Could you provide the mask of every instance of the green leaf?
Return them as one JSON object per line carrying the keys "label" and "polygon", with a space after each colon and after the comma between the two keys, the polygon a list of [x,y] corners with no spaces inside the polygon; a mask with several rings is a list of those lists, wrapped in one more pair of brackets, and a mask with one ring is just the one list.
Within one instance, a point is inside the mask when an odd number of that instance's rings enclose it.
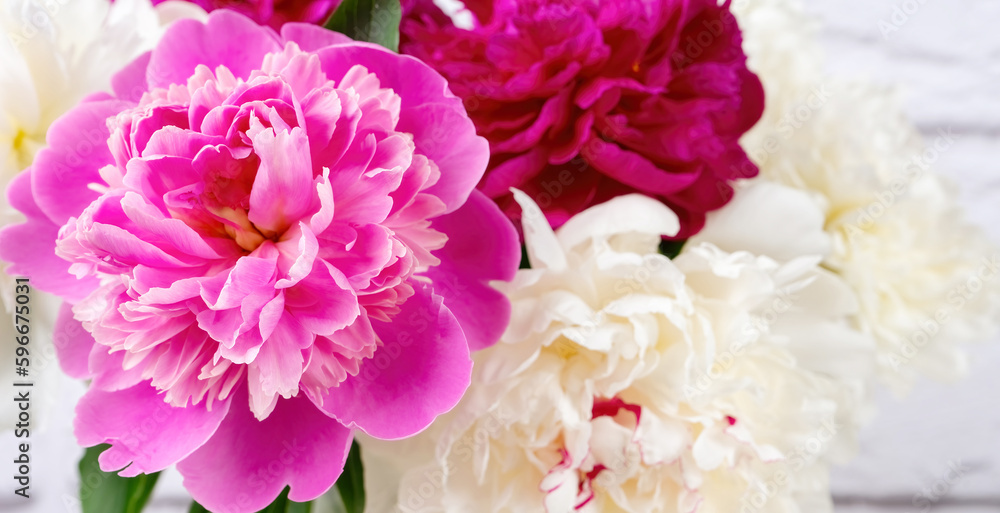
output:
{"label": "green leaf", "polygon": [[352,444],[343,472],[337,481],[336,486],[347,512],[348,513],[363,513],[365,504],[364,476],[360,453],[360,448],[355,440]]}
{"label": "green leaf", "polygon": [[103,472],[99,467],[98,456],[111,445],[99,445],[87,449],[79,464],[80,478],[80,499],[83,513],[140,513],[146,504],[159,477],[159,473],[141,475],[131,478],[125,478],[113,473]]}
{"label": "green leaf", "polygon": [[687,240],[662,240],[659,247],[659,252],[671,259],[676,258],[681,252]]}
{"label": "green leaf", "polygon": [[344,0],[326,23],[325,28],[345,34],[355,40],[375,43],[394,51],[398,51],[399,41],[399,30],[402,13],[400,0]]}
{"label": "green leaf", "polygon": [[189,510],[189,513],[211,513],[208,510],[198,503],[196,502],[192,502],[192,504]]}
{"label": "green leaf", "polygon": [[286,487],[280,495],[268,506],[259,512],[257,513],[285,513],[288,502],[287,496],[289,489]]}
{"label": "green leaf", "polygon": [[[301,503],[292,501],[288,499],[289,488],[287,486],[278,497],[269,505],[257,513],[312,513],[312,503]],[[193,501],[188,513],[212,513],[201,505]]]}
{"label": "green leaf", "polygon": [[521,261],[519,269],[530,269],[530,261],[526,245],[521,245]]}
{"label": "green leaf", "polygon": [[311,513],[313,509],[312,507],[312,503],[300,503],[288,500],[285,512],[288,513]]}
{"label": "green leaf", "polygon": [[346,505],[345,507],[343,501],[338,490],[335,487],[321,497],[317,501],[317,508],[316,513],[347,513]]}
{"label": "green leaf", "polygon": [[[336,483],[336,491],[331,491],[328,498],[321,497],[320,500],[327,500],[327,508],[332,508],[335,513],[363,513],[365,504],[365,494],[363,478],[363,468],[360,455],[360,448],[357,442],[353,442],[343,472]],[[293,502],[287,498],[290,489],[286,488],[268,507],[257,513],[321,513],[315,509],[312,502],[308,503]],[[188,513],[210,513],[207,509],[193,501]]]}

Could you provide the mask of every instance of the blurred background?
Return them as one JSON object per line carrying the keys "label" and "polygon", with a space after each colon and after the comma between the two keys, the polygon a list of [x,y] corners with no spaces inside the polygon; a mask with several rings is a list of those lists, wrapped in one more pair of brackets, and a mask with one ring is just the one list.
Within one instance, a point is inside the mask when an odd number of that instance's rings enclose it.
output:
{"label": "blurred background", "polygon": [[[901,89],[907,113],[929,141],[940,129],[951,130],[959,141],[936,162],[936,170],[957,184],[970,220],[986,228],[994,241],[1000,242],[1000,70],[1000,3],[995,0],[805,0],[807,7],[823,24],[822,40],[830,73],[867,79]],[[1000,512],[1000,339],[968,348],[972,356],[971,376],[954,385],[923,382],[908,396],[900,399],[881,393],[878,415],[862,434],[861,454],[848,466],[834,470],[833,487],[838,513],[905,512],[973,513]]]}
{"label": "blurred background", "polygon": [[[1000,0],[805,0],[808,9],[823,25],[822,38],[830,74],[868,79],[901,89],[908,114],[929,140],[942,128],[958,135],[958,141],[937,161],[936,170],[958,184],[970,219],[986,228],[996,242],[1000,242],[1000,34]],[[863,434],[860,455],[848,466],[834,469],[833,487],[838,513],[907,512],[970,513],[1000,512],[1000,339],[969,348],[972,358],[971,376],[956,384],[922,382],[904,399],[880,393],[878,415]],[[0,482],[0,511],[14,513],[80,512],[77,500],[76,466],[82,451],[75,445],[71,429],[72,407],[84,387],[64,378],[44,431],[33,431],[31,505],[12,496],[13,480],[4,476]],[[166,471],[147,511],[157,513],[187,512],[189,501],[176,472]],[[13,457],[13,437],[8,433],[0,435],[0,462]]]}

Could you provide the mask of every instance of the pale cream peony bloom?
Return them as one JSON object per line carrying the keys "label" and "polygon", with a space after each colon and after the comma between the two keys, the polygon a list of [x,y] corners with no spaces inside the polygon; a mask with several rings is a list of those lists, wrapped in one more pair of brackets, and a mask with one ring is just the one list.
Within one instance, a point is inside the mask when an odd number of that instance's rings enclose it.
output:
{"label": "pale cream peony bloom", "polygon": [[[776,231],[771,244],[784,250],[785,263],[743,251],[727,252],[707,241],[692,243],[673,261],[658,252],[660,236],[678,231],[677,217],[661,203],[640,195],[623,196],[576,215],[555,234],[527,195],[514,193],[524,210],[524,232],[532,269],[522,270],[506,290],[514,306],[511,324],[498,345],[476,354],[473,384],[458,407],[415,438],[394,443],[362,439],[369,513],[406,512],[674,512],[723,513],[831,511],[826,472],[830,459],[849,454],[858,422],[858,385],[871,371],[872,343],[845,322],[857,307],[849,288],[817,265],[830,244],[818,223],[800,223],[804,244],[781,239],[788,231]],[[798,191],[773,185],[739,203],[767,218],[822,217]],[[713,236],[727,241],[726,229]]]}
{"label": "pale cream peony bloom", "polygon": [[951,185],[929,170],[934,161],[954,143],[955,137],[945,131],[933,136],[926,146],[902,112],[894,93],[869,84],[829,78],[822,73],[823,59],[817,45],[814,22],[805,15],[798,0],[737,0],[732,4],[743,29],[750,67],[761,76],[766,93],[766,108],[762,121],[744,137],[743,146],[762,170],[760,176],[807,192],[823,213],[824,230],[832,237],[832,250],[822,265],[845,280],[854,291],[861,308],[855,324],[878,342],[877,359],[882,379],[898,392],[905,392],[919,374],[946,381],[962,376],[967,364],[959,343],[988,338],[995,330],[1000,312],[1000,252],[978,228],[966,222]]}
{"label": "pale cream peony bloom", "polygon": [[[154,8],[148,0],[25,0],[0,0],[0,191],[0,227],[18,221],[23,217],[7,203],[6,188],[12,178],[31,164],[36,154],[45,144],[46,133],[52,122],[88,95],[101,91],[110,91],[112,75],[143,52],[153,47],[168,23],[180,18],[206,16],[203,10],[186,2],[169,2]],[[38,421],[46,409],[43,404],[55,401],[55,387],[46,386],[59,375],[52,343],[59,335],[52,332],[60,301],[32,289],[29,310],[31,333],[29,379],[35,383],[33,420]],[[6,356],[0,374],[0,390],[6,398],[14,378],[15,336],[12,319],[5,316],[0,322],[0,351]],[[12,313],[14,284],[12,278],[0,273],[0,297],[7,312]],[[13,403],[6,401],[0,407],[0,429],[10,428],[17,412]]]}
{"label": "pale cream peony bloom", "polygon": [[107,0],[0,0],[0,61],[5,69],[0,81],[0,169],[5,185],[12,175],[27,167],[44,144],[46,131],[53,121],[86,96],[99,91],[110,91],[111,76],[133,59],[155,45],[167,23],[181,17],[197,17],[205,14],[198,7],[186,2],[168,2],[154,9],[148,0],[125,0],[112,3]]}

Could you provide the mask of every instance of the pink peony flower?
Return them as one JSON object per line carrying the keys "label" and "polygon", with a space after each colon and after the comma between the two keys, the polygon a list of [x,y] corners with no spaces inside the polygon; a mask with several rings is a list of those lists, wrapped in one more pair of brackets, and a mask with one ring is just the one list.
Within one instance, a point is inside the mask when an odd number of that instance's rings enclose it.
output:
{"label": "pink peony flower", "polygon": [[0,256],[38,287],[67,299],[59,323],[80,323],[90,336],[61,347],[60,362],[71,376],[94,380],[78,406],[74,430],[81,445],[112,444],[100,457],[101,468],[128,476],[159,471],[175,462],[194,498],[217,513],[261,510],[288,485],[292,501],[309,501],[327,490],[341,472],[354,428],[383,440],[411,436],[458,402],[470,380],[470,351],[494,344],[506,327],[510,304],[488,282],[512,279],[520,257],[516,233],[498,208],[474,188],[488,164],[488,149],[441,76],[417,60],[310,25],[288,23],[279,34],[231,11],[216,11],[204,22],[181,20],[168,31],[157,47],[120,72],[113,80],[115,95],[93,95],[57,121],[34,165],[11,185],[8,196],[29,221],[0,232]]}
{"label": "pink peony flower", "polygon": [[[342,0],[187,0],[210,12],[219,9],[228,9],[244,14],[260,24],[269,26],[276,29],[289,22],[301,22],[315,24],[323,24],[332,14],[340,4]],[[153,4],[159,4],[168,0],[154,0]]]}
{"label": "pink peony flower", "polygon": [[473,29],[460,29],[429,0],[412,0],[402,26],[402,51],[423,59],[447,78],[453,91],[464,100],[479,133],[491,142],[492,157],[488,171],[478,188],[497,201],[514,220],[520,212],[508,190],[514,186],[526,192],[540,205],[555,228],[574,214],[617,195],[639,192],[661,199],[680,215],[682,228],[677,238],[689,237],[703,226],[706,212],[722,207],[732,196],[731,180],[755,176],[758,170],[739,147],[738,140],[762,115],[763,91],[758,78],[747,69],[740,30],[728,6],[715,0],[471,0],[464,3],[476,20]]}

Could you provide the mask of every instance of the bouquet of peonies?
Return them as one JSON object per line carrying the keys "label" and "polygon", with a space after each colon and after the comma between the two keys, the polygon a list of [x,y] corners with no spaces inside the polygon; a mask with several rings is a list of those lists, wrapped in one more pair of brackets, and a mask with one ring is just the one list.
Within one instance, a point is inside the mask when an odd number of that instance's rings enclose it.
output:
{"label": "bouquet of peonies", "polygon": [[113,491],[81,495],[83,512],[139,512],[161,471],[176,465],[197,512],[244,513],[260,511],[758,513],[831,511],[828,468],[851,457],[879,382],[903,393],[921,374],[942,380],[961,376],[965,363],[959,344],[991,336],[1000,309],[1000,288],[983,279],[998,251],[977,228],[964,223],[951,188],[930,170],[923,146],[888,91],[824,75],[811,23],[795,0],[470,0],[455,5],[427,0],[197,0],[190,3],[141,0],[0,0],[0,169],[6,192],[0,235],[4,302],[14,321],[4,325],[4,345],[53,344],[63,373],[90,383],[75,412],[74,433]]}

